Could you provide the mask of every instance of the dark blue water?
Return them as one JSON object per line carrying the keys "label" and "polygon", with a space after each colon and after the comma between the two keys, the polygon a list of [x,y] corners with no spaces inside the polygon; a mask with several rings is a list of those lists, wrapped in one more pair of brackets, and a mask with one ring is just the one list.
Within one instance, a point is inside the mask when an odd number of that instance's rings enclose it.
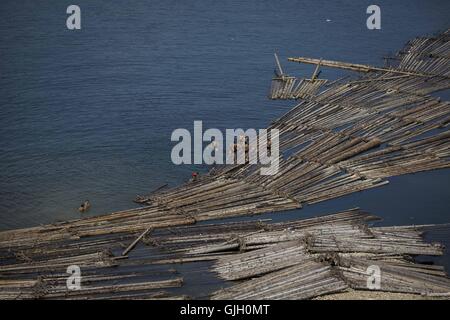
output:
{"label": "dark blue water", "polygon": [[[203,120],[205,127],[232,128],[262,128],[293,106],[293,102],[269,101],[266,97],[274,67],[273,52],[277,51],[284,62],[287,56],[307,56],[382,65],[382,57],[394,53],[413,36],[433,33],[449,27],[450,1],[376,1],[382,10],[382,30],[371,31],[366,28],[366,8],[372,1],[134,1],[76,1],[82,11],[82,31],[66,30],[66,9],[72,2],[59,0],[47,1],[1,0],[0,9],[0,229],[23,227],[80,217],[77,206],[87,197],[93,206],[87,216],[133,207],[132,199],[165,183],[176,185],[189,178],[193,167],[172,165],[170,134],[176,128],[192,128],[194,120]],[[386,224],[436,223],[450,222],[448,208],[450,171],[441,170],[392,178],[390,185],[337,199],[278,216],[289,218],[300,217],[358,206],[384,217]],[[312,73],[312,67],[284,63],[284,71],[299,76]],[[338,76],[337,71],[325,69],[321,76],[332,79]]]}

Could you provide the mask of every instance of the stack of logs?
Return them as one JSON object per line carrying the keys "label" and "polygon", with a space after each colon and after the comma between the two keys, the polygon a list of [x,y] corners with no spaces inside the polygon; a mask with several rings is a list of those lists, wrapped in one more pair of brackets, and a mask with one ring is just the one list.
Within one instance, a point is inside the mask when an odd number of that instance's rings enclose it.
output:
{"label": "stack of logs", "polygon": [[278,70],[277,74],[272,80],[269,97],[271,99],[301,99],[310,98],[316,95],[324,84],[328,83],[326,79],[318,79],[320,64],[318,64],[311,77],[312,78],[298,78],[284,74],[278,57],[275,53],[275,58]]}
{"label": "stack of logs", "polygon": [[[184,299],[183,289],[173,289],[182,286],[183,280],[173,267],[181,264],[213,261],[213,266],[203,271],[211,270],[224,280],[239,282],[229,288],[215,292],[211,297],[217,299],[304,299],[349,290],[367,290],[368,266],[378,266],[382,275],[381,287],[376,290],[436,296],[446,296],[450,290],[450,282],[441,266],[415,263],[414,257],[418,255],[438,256],[444,254],[441,244],[424,242],[421,233],[436,226],[375,227],[368,225],[379,218],[358,209],[352,209],[343,212],[300,220],[272,223],[271,219],[166,228],[147,231],[143,236],[123,234],[121,238],[102,235],[82,241],[53,240],[51,244],[40,248],[19,246],[13,251],[3,249],[0,270],[0,298],[5,299],[162,299]],[[68,290],[66,284],[69,276],[65,269],[73,264],[82,269],[81,290]],[[99,250],[103,245],[104,251],[98,254],[88,253],[92,249]],[[186,276],[199,271],[197,266],[188,270]],[[127,250],[130,245],[137,245],[133,250]],[[133,253],[124,257],[123,252]],[[136,244],[135,239],[139,239],[141,243]]]}

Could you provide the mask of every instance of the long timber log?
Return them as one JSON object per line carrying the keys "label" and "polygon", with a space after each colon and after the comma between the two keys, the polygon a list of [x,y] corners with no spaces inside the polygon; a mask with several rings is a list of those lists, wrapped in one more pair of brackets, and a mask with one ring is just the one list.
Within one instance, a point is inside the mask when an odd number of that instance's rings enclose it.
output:
{"label": "long timber log", "polygon": [[386,72],[395,73],[407,75],[430,77],[432,75],[428,75],[419,73],[393,69],[382,68],[368,65],[351,63],[345,62],[328,60],[312,58],[302,57],[297,57],[293,58],[288,58],[288,61],[309,64],[326,66],[327,67],[339,68],[349,70],[361,72],[370,72],[379,71]]}

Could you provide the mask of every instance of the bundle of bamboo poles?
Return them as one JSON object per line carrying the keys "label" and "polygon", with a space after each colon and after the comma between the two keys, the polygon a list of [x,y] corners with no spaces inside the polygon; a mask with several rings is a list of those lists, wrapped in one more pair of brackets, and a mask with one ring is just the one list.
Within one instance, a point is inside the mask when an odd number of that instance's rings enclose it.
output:
{"label": "bundle of bamboo poles", "polygon": [[[354,289],[358,289],[358,279],[352,274],[343,279],[336,270],[345,270],[350,264],[341,262],[350,259],[363,259],[383,263],[383,267],[406,266],[425,274],[414,288],[407,292],[422,293],[430,274],[438,285],[428,290],[426,294],[440,294],[445,291],[446,277],[442,269],[410,263],[409,257],[416,255],[440,255],[444,252],[440,244],[426,243],[421,238],[422,230],[433,226],[369,227],[368,223],[378,220],[376,216],[357,209],[353,209],[342,212],[306,219],[274,223],[267,219],[262,220],[176,227],[146,230],[140,235],[122,235],[121,242],[111,242],[112,239],[119,240],[115,235],[99,235],[90,240],[86,239],[81,246],[89,249],[91,240],[94,252],[101,243],[112,249],[101,254],[79,254],[75,243],[66,240],[53,247],[44,246],[47,250],[38,250],[34,247],[24,248],[16,256],[5,259],[0,266],[0,297],[4,299],[86,299],[154,299],[158,298],[175,299],[187,298],[183,293],[172,295],[160,291],[161,289],[179,287],[184,281],[165,265],[215,260],[212,270],[226,280],[246,280],[230,289],[214,294],[212,298],[280,298],[287,299],[310,298],[347,289],[350,280]],[[77,264],[83,271],[81,290],[71,291],[65,287],[67,265]],[[394,277],[393,283],[386,283],[385,289],[402,291]],[[252,277],[260,277],[256,280],[247,280]],[[127,252],[128,256],[123,256],[123,252]],[[137,244],[135,238],[142,242]]]}
{"label": "bundle of bamboo poles", "polygon": [[314,96],[327,81],[326,79],[313,79],[299,78],[287,76],[273,78],[270,90],[269,99],[302,99]]}
{"label": "bundle of bamboo poles", "polygon": [[[434,226],[373,227],[369,227],[364,220],[354,221],[342,221],[330,219],[329,223],[323,223],[319,226],[300,226],[288,232],[298,234],[297,240],[279,238],[276,244],[267,245],[263,248],[245,247],[246,252],[219,257],[213,268],[222,278],[229,280],[245,280],[225,289],[212,293],[211,299],[305,299],[347,290],[349,288],[356,290],[376,290],[384,292],[392,292],[444,297],[450,295],[450,281],[445,272],[443,267],[416,263],[410,257],[417,255],[443,255],[442,245],[423,242],[421,235],[424,230]],[[367,287],[372,275],[370,269],[378,267],[380,280],[379,287]],[[273,241],[273,236],[269,230],[258,234],[261,240],[265,235]],[[245,241],[253,242],[244,237]]]}
{"label": "bundle of bamboo poles", "polygon": [[243,282],[224,290],[219,290],[212,295],[210,299],[219,300],[264,300],[268,299],[275,300],[293,300],[308,299],[323,295],[342,291],[346,289],[347,285],[343,280],[336,276],[331,267],[322,263],[314,261],[309,258],[299,263],[290,267],[268,274],[264,276]]}
{"label": "bundle of bamboo poles", "polygon": [[310,98],[317,94],[321,87],[327,83],[327,79],[318,79],[320,63],[316,67],[310,79],[306,78],[297,78],[284,74],[279,60],[277,54],[274,54],[278,70],[277,75],[272,80],[269,96],[270,99],[299,99]]}
{"label": "bundle of bamboo poles", "polygon": [[450,294],[449,285],[450,287],[450,281],[442,267],[436,266],[418,265],[410,262],[401,260],[395,261],[371,260],[370,258],[352,257],[341,257],[338,269],[351,288],[358,290],[367,290],[367,270],[369,266],[377,266],[381,269],[380,278],[380,291],[419,294],[426,296],[440,296],[444,297]]}
{"label": "bundle of bamboo poles", "polygon": [[[382,179],[390,176],[449,167],[448,154],[450,138],[445,130],[450,119],[449,104],[427,94],[450,87],[449,79],[439,75],[447,73],[448,65],[439,63],[430,58],[428,62],[435,65],[432,76],[423,76],[411,67],[406,71],[394,67],[366,75],[359,80],[343,84],[337,83],[316,96],[308,98],[274,123],[270,128],[278,128],[281,132],[280,148],[283,155],[279,172],[272,176],[261,176],[258,171],[259,167],[254,165],[232,166],[216,173],[214,181],[237,182],[263,188],[260,192],[270,192],[297,203],[298,208],[303,203],[310,204],[370,188],[381,186],[389,182]],[[148,204],[157,201],[173,202],[204,219],[212,218],[211,213],[206,216],[200,212],[213,199],[207,195],[201,198],[202,208],[193,208],[188,204],[197,200],[196,194],[203,186],[193,185],[183,191],[183,197],[178,201],[180,193],[177,189],[163,193],[158,197],[141,201]],[[448,37],[446,33],[429,40],[430,44],[438,42],[440,50],[447,48]],[[213,211],[215,217],[238,216],[242,211],[237,208],[221,212]],[[244,199],[242,204],[257,214],[263,206],[255,207]],[[404,59],[412,59],[399,52],[398,59],[400,65]],[[266,205],[267,212],[276,208]],[[435,49],[432,44],[424,49]],[[227,189],[234,189],[223,185]]]}

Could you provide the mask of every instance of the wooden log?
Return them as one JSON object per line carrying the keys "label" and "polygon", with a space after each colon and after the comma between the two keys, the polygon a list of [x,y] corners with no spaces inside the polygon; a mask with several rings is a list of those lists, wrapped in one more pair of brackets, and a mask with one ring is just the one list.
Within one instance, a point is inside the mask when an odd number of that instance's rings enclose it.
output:
{"label": "wooden log", "polygon": [[148,228],[136,238],[122,253],[122,256],[126,256],[136,245],[142,238],[152,230],[152,228]]}
{"label": "wooden log", "polygon": [[302,57],[297,57],[295,58],[288,58],[288,61],[302,63],[320,65],[331,67],[344,69],[361,72],[369,72],[380,71],[393,73],[397,73],[407,75],[411,75],[425,77],[429,77],[430,75],[394,69],[390,69],[371,66],[367,65],[343,62],[337,61],[318,59]]}

